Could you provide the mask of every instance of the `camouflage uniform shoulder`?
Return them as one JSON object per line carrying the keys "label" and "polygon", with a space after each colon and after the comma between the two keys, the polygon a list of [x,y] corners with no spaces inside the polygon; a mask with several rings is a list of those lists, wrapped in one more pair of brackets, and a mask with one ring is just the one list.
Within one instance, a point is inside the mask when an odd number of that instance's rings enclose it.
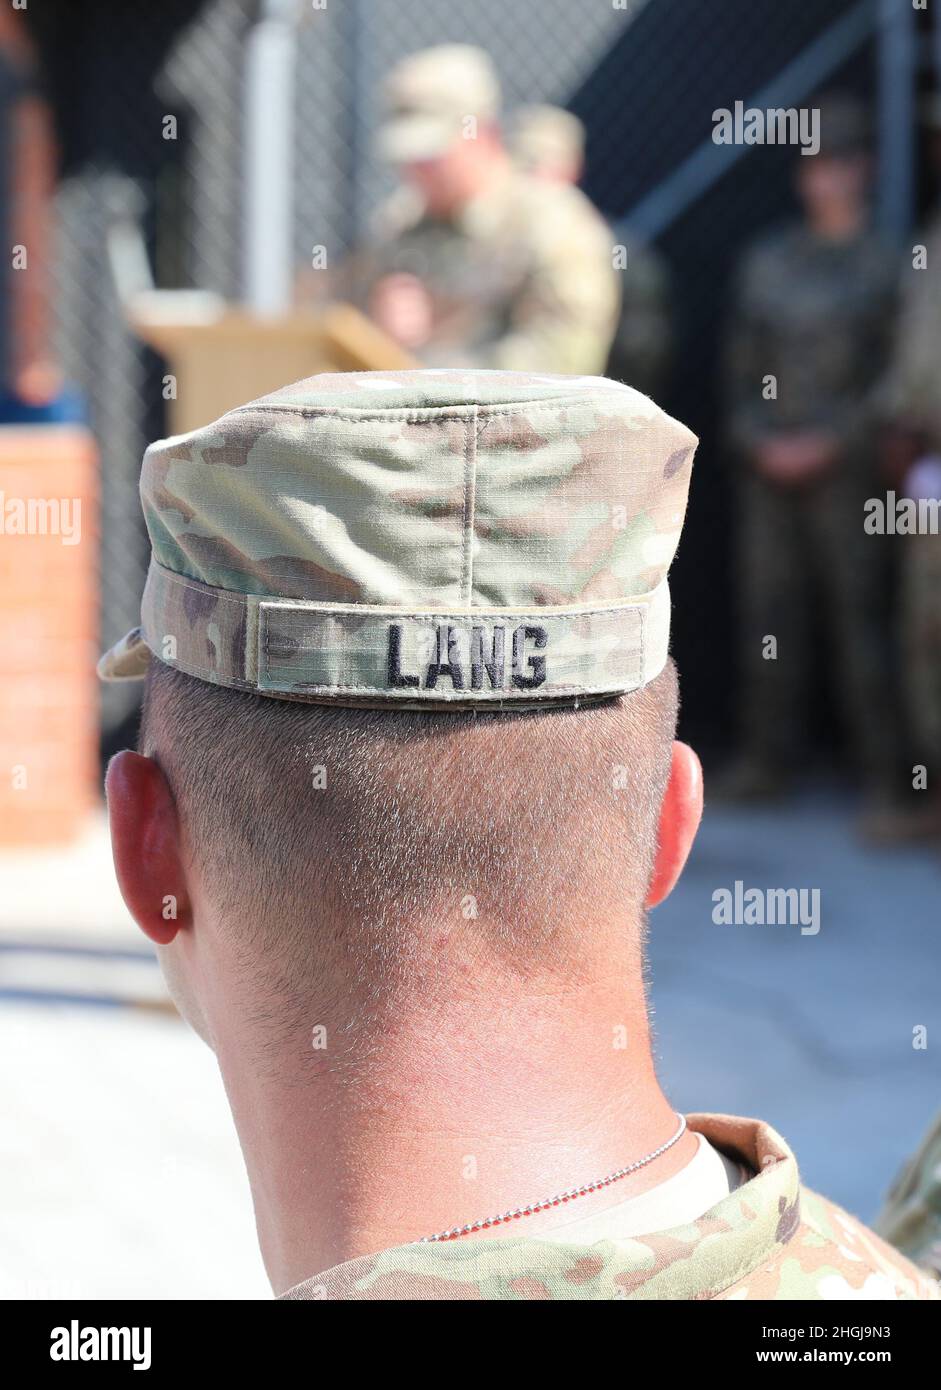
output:
{"label": "camouflage uniform shoulder", "polygon": [[382,242],[400,236],[418,224],[424,216],[424,203],[420,196],[410,187],[403,184],[394,190],[374,211],[369,222],[369,231],[371,239]]}
{"label": "camouflage uniform shoulder", "polygon": [[863,264],[863,272],[875,283],[894,286],[898,279],[898,252],[877,229],[869,229],[861,239],[861,257]]}
{"label": "camouflage uniform shoulder", "polygon": [[609,244],[611,239],[608,223],[586,194],[573,185],[534,178],[520,173],[513,181],[513,195],[522,213],[533,216],[537,219],[532,226],[533,234],[551,236],[552,226],[541,219],[548,217],[561,221],[563,225],[578,227],[582,231],[589,231]]}
{"label": "camouflage uniform shoulder", "polygon": [[755,1175],[698,1219],[686,1225],[633,1238],[608,1239],[589,1245],[573,1245],[539,1238],[491,1239],[470,1238],[434,1244],[410,1244],[347,1262],[281,1295],[288,1301],[319,1299],[368,1300],[751,1300],[929,1300],[941,1297],[938,1284],[847,1214],[800,1185],[795,1157],[774,1130],[758,1121],[718,1115],[692,1115],[688,1123]]}
{"label": "camouflage uniform shoulder", "polygon": [[934,1277],[922,1270],[842,1208],[808,1188],[800,1188],[799,1217],[791,1238],[774,1252],[773,1257],[724,1291],[721,1297],[729,1300],[894,1301],[936,1301],[941,1299],[941,1287]]}
{"label": "camouflage uniform shoulder", "polygon": [[759,235],[745,245],[742,255],[742,265],[750,268],[761,267],[771,268],[792,262],[800,253],[803,239],[803,229],[799,223],[778,223]]}
{"label": "camouflage uniform shoulder", "polygon": [[[778,224],[748,243],[743,254],[743,263],[768,269],[796,266],[817,252],[821,243],[810,229],[798,222]],[[897,267],[897,255],[891,246],[875,229],[867,228],[846,244],[847,253],[857,255],[871,270],[895,275]]]}

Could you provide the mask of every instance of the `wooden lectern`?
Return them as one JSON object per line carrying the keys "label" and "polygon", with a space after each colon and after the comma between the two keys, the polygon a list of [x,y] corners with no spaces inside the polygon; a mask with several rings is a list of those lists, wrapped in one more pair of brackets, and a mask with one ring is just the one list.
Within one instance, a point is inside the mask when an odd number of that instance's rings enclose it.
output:
{"label": "wooden lectern", "polygon": [[169,427],[174,435],[208,424],[227,411],[289,383],[319,372],[409,369],[420,364],[352,305],[337,303],[320,313],[299,310],[283,316],[266,317],[225,303],[210,295],[156,291],[135,295],[127,310],[132,330],[166,359],[175,381],[175,396],[168,399]]}

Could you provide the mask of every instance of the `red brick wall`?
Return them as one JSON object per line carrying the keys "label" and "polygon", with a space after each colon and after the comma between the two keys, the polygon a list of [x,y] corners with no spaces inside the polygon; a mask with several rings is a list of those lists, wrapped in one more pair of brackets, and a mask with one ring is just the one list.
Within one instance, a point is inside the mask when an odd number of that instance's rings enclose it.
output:
{"label": "red brick wall", "polygon": [[[72,838],[82,827],[97,797],[98,775],[97,691],[94,670],[97,636],[97,524],[95,447],[91,436],[80,427],[0,427],[0,844],[47,844]],[[55,499],[59,506],[59,534],[37,534],[14,534],[11,500]],[[81,500],[79,543],[63,544],[61,499]]]}

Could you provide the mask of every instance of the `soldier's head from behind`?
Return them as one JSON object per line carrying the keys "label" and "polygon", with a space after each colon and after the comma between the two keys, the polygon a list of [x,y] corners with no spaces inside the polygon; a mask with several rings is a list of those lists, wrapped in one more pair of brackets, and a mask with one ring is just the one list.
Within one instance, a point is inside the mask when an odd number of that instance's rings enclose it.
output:
{"label": "soldier's head from behind", "polygon": [[[108,770],[115,863],[127,905],[158,951],[175,1000],[219,1058],[254,1184],[273,1180],[259,1156],[295,1125],[322,1127],[303,1142],[342,1144],[366,1108],[435,1129],[458,1092],[465,1121],[489,1143],[500,1130],[508,1073],[570,1107],[583,1082],[596,1108],[606,1087],[652,1086],[642,961],[646,908],[669,894],[695,835],[702,800],[696,754],[675,740],[678,679],[668,658],[669,600],[666,577],[682,524],[696,437],[636,391],[607,380],[458,371],[315,377],[148,450],[140,487],[154,554],[138,631],[102,659],[104,676],[147,678],[139,753],[121,753]],[[302,1276],[280,1253],[282,1231],[263,1243],[276,1284]],[[671,1112],[656,1089],[649,1113],[669,1129]],[[627,1039],[612,1053],[612,1029]]]}
{"label": "soldier's head from behind", "polygon": [[[219,1031],[217,969],[251,960],[251,993],[279,1038],[335,999],[381,1000],[385,989],[440,990],[451,965],[564,977],[618,947],[637,964],[645,901],[666,891],[688,845],[696,797],[695,758],[686,750],[674,755],[677,679],[666,655],[670,611],[665,574],[679,537],[695,438],[643,396],[609,381],[501,373],[409,372],[313,378],[147,451],[140,487],[155,553],[143,606],[144,633],[106,661],[108,675],[147,675],[140,757],[124,757],[112,768],[113,809],[132,803],[136,814],[116,821],[119,869],[131,906],[159,945],[181,1005],[206,1037]],[[658,818],[671,775],[680,789],[658,834]],[[147,853],[135,842],[151,820]]]}
{"label": "soldier's head from behind", "polygon": [[857,98],[845,93],[830,93],[813,102],[819,112],[819,147],[815,155],[800,154],[795,160],[795,176],[798,195],[809,223],[823,233],[839,237],[857,230],[866,216],[871,170],[869,124],[865,107]]}
{"label": "soldier's head from behind", "polygon": [[[666,896],[683,861],[698,819],[698,768],[688,748],[674,749],[678,683],[671,663],[642,690],[593,705],[517,713],[458,713],[355,709],[276,700],[209,684],[154,661],[148,674],[139,757],[126,757],[111,770],[110,789],[117,818],[117,863],[125,896],[140,925],[156,944],[171,992],[184,1017],[208,1043],[246,1048],[252,1064],[282,1074],[363,1061],[388,1029],[420,1024],[445,1009],[457,989],[474,996],[474,980],[561,989],[605,969],[641,977],[645,909]],[[329,1032],[326,1058],[312,1048],[315,1025]],[[119,812],[133,807],[129,826]]]}
{"label": "soldier's head from behind", "polygon": [[419,192],[430,214],[445,217],[453,214],[486,189],[507,168],[508,160],[499,128],[500,87],[493,65],[485,51],[465,44],[447,44],[421,51],[403,60],[390,74],[384,89],[385,119],[379,132],[379,152],[398,167],[403,178]]}

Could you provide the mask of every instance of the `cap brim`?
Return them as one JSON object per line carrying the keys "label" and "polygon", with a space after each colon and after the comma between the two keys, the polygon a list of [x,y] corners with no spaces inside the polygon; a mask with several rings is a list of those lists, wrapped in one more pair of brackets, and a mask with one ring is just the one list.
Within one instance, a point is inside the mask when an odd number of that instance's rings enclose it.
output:
{"label": "cap brim", "polygon": [[391,118],[380,128],[377,138],[377,147],[381,156],[394,163],[405,163],[434,158],[446,151],[459,133],[459,129],[451,119],[428,115],[418,114]]}
{"label": "cap brim", "polygon": [[103,681],[134,680],[142,680],[146,674],[151,658],[151,653],[142,636],[140,628],[134,628],[102,655],[97,665],[97,674]]}

